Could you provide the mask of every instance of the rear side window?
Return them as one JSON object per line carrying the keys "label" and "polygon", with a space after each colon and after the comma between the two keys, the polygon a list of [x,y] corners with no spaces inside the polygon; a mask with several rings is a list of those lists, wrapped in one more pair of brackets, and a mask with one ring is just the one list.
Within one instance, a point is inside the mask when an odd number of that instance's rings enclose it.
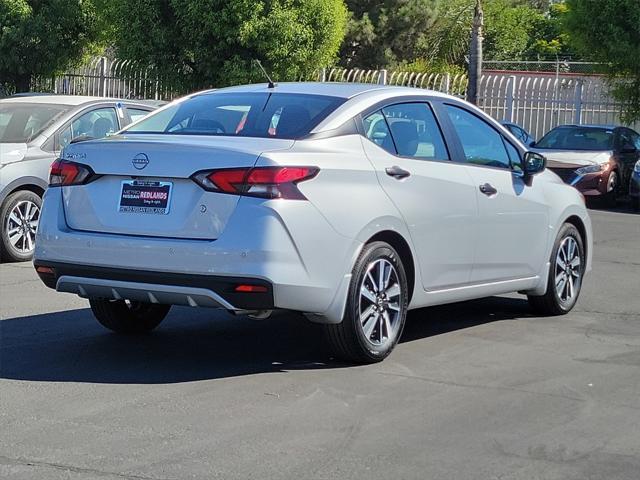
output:
{"label": "rear side window", "polygon": [[386,107],[382,110],[392,135],[398,154],[402,156],[433,160],[448,160],[449,158],[442,135],[433,113],[429,105],[425,103],[404,103]]}
{"label": "rear side window", "polygon": [[309,134],[312,129],[346,100],[341,98],[317,95],[276,93],[219,93],[198,95],[160,110],[127,129],[128,133],[156,133],[198,135],[242,136],[251,137],[296,139]]}
{"label": "rear side window", "polygon": [[380,147],[392,154],[396,154],[394,143],[386,121],[381,111],[377,111],[363,119],[363,124],[365,135],[367,138]]}
{"label": "rear side window", "polygon": [[144,117],[150,113],[149,111],[145,110],[128,107],[127,110],[128,112],[132,122],[135,122],[140,119]]}
{"label": "rear side window", "polygon": [[493,127],[470,112],[464,109],[451,105],[446,105],[446,110],[461,143],[463,148],[466,162],[472,164],[486,166],[506,168],[510,168],[510,161],[501,135]]}

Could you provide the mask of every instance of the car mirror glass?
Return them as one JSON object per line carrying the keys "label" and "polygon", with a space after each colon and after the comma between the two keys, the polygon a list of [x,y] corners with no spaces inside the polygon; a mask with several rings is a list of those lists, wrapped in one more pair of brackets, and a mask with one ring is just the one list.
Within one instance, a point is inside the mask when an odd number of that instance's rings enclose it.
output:
{"label": "car mirror glass", "polygon": [[546,158],[542,155],[536,152],[526,152],[524,158],[524,174],[528,176],[532,176],[537,174],[541,172],[545,169],[546,165]]}

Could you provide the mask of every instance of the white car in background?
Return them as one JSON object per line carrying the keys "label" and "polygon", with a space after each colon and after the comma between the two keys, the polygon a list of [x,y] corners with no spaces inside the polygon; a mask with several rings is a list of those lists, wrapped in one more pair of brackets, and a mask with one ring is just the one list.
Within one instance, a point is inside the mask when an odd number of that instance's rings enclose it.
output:
{"label": "white car in background", "polygon": [[156,108],[153,104],[137,101],[65,95],[20,94],[0,100],[0,258],[9,261],[19,261],[30,260],[33,254],[35,236],[41,207],[41,198],[47,186],[50,165],[60,154],[61,150],[75,138],[101,138],[117,131],[134,121],[143,117]]}
{"label": "white car in background", "polygon": [[548,314],[564,314],[576,304],[584,276],[591,266],[592,227],[581,195],[545,168],[545,157],[528,151],[512,134],[478,109],[454,97],[426,90],[372,85],[325,83],[287,83],[276,86],[252,85],[199,93],[170,104],[112,137],[70,145],[52,168],[38,232],[34,264],[40,277],[50,288],[87,298],[98,321],[115,332],[138,333],[154,329],[174,305],[213,307],[264,318],[275,309],[298,311],[325,326],[327,337],[338,355],[354,362],[375,362],[387,357],[399,340],[409,309],[513,292],[525,293],[536,310]]}

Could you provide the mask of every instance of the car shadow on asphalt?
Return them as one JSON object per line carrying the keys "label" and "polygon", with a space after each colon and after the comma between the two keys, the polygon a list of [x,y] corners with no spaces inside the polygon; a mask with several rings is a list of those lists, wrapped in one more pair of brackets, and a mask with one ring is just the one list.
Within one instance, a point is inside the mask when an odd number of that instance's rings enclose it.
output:
{"label": "car shadow on asphalt", "polygon": [[[28,381],[80,382],[126,384],[150,384],[173,383],[296,370],[341,368],[350,366],[333,359],[326,348],[321,327],[296,314],[279,314],[267,320],[258,321],[206,309],[174,308],[163,324],[150,335],[122,336],[110,333],[95,321],[89,309],[82,309],[10,319],[0,321],[0,378]],[[492,322],[526,317],[529,313],[526,300],[492,296],[486,299],[411,311],[401,343],[410,342]]]}

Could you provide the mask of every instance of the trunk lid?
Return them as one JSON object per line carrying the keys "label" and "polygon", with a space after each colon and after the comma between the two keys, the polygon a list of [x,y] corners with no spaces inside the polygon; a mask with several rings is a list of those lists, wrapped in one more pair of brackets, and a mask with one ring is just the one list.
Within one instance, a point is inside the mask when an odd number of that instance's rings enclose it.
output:
{"label": "trunk lid", "polygon": [[252,167],[263,152],[290,149],[294,142],[290,140],[232,137],[130,134],[116,136],[101,140],[73,144],[66,148],[64,154],[65,159],[90,166],[100,177],[86,185],[63,187],[64,210],[68,226],[75,230],[105,233],[191,239],[214,240],[221,235],[239,200],[238,196],[205,191],[190,178],[197,171],[222,168]]}

